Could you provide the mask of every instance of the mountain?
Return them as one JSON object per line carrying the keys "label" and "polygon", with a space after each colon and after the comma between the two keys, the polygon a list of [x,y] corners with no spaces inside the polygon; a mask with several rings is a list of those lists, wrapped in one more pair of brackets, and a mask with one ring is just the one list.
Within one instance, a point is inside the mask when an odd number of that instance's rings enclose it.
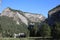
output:
{"label": "mountain", "polygon": [[6,16],[14,18],[12,19],[15,20],[17,24],[22,24],[23,23],[27,25],[32,22],[36,23],[34,22],[40,22],[45,20],[45,17],[44,16],[40,14],[36,14],[27,12],[24,12],[20,10],[16,10],[9,7],[6,8],[6,10],[5,8],[1,14],[1,16]]}
{"label": "mountain", "polygon": [[[2,34],[1,33],[2,37],[8,37],[8,35],[10,35],[9,38],[12,34],[13,37],[14,33],[25,33],[27,37],[28,36],[30,35],[29,31],[30,32],[28,29],[28,27],[31,28],[31,26],[30,24],[34,23],[32,24],[36,23],[34,26],[35,30],[36,28],[39,29],[40,26],[39,26],[41,22],[45,20],[45,17],[43,15],[39,14],[32,13],[28,12],[24,12],[20,10],[16,10],[8,7],[5,9],[4,9],[0,15],[0,31]],[[37,30],[36,30],[36,31],[37,31]]]}
{"label": "mountain", "polygon": [[[25,33],[28,34],[28,29],[27,29],[27,26],[23,23],[22,24],[19,24],[20,25],[16,24],[16,21],[13,20],[13,18],[10,17],[7,17],[7,16],[0,16],[0,37],[8,37],[8,35],[10,35],[9,37],[12,35],[13,37],[14,33]],[[1,33],[2,33],[2,34]],[[2,35],[2,36],[1,36]]]}
{"label": "mountain", "polygon": [[1,16],[1,12],[0,14]]}
{"label": "mountain", "polygon": [[48,24],[51,26],[55,25],[56,22],[60,22],[60,5],[57,6],[53,8],[54,9],[49,10],[48,15]]}

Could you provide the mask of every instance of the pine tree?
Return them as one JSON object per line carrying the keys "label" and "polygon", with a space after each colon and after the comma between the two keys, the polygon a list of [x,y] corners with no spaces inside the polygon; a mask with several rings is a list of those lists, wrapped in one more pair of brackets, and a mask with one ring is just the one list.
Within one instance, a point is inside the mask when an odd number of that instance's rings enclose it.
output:
{"label": "pine tree", "polygon": [[50,26],[46,23],[45,22],[42,26],[41,28],[40,26],[40,35],[43,37],[50,37],[51,35],[51,31]]}

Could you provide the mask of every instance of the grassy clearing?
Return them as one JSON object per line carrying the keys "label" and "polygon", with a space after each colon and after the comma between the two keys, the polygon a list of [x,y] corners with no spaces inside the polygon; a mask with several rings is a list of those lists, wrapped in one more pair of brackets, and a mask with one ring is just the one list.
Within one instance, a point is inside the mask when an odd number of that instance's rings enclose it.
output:
{"label": "grassy clearing", "polygon": [[27,38],[0,38],[0,40],[30,40]]}
{"label": "grassy clearing", "polygon": [[[0,38],[0,40],[43,40],[43,38],[41,37],[30,37],[26,38]],[[49,40],[46,38],[44,38],[44,40]]]}

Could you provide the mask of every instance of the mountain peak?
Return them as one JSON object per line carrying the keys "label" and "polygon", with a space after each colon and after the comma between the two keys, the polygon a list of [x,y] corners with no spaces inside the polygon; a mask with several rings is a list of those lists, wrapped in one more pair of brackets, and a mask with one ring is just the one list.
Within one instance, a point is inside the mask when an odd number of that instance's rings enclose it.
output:
{"label": "mountain peak", "polygon": [[1,15],[4,16],[13,17],[13,20],[15,20],[17,24],[21,23],[21,22],[27,25],[28,25],[29,22],[40,22],[46,19],[45,18],[43,15],[39,14],[36,13],[36,14],[28,12],[24,12],[20,10],[16,10],[9,7],[8,7],[4,10],[3,11]]}
{"label": "mountain peak", "polygon": [[9,7],[5,8],[8,9],[14,12],[23,12],[20,10],[16,10]]}

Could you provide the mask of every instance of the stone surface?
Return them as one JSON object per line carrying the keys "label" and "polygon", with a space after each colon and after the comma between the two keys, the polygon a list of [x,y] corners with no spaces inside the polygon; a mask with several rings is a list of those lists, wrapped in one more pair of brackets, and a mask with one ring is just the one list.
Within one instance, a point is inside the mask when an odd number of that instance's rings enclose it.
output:
{"label": "stone surface", "polygon": [[40,22],[45,20],[45,17],[44,16],[40,14],[36,14],[27,12],[20,11],[18,10],[12,9],[8,7],[9,8],[4,9],[2,13],[1,12],[1,16],[6,16],[14,18],[12,19],[15,20],[17,24],[20,24],[21,22],[27,25],[28,25],[29,21],[32,22]]}

